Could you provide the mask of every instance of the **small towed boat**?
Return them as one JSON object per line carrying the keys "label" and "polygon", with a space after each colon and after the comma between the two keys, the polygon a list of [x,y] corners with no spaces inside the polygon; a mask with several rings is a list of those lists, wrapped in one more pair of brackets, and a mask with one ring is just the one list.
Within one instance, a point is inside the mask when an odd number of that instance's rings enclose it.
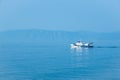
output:
{"label": "small towed boat", "polygon": [[78,41],[76,43],[70,44],[71,48],[75,48],[84,47],[93,47],[93,43],[84,42]]}

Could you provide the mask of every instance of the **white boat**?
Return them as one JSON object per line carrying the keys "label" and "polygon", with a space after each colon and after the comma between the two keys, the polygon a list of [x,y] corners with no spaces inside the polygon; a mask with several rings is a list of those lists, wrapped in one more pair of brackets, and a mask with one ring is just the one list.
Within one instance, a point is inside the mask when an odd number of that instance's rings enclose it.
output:
{"label": "white boat", "polygon": [[70,44],[71,48],[75,48],[84,47],[93,47],[93,43],[90,43],[86,42],[88,43],[84,42],[78,41],[76,43]]}

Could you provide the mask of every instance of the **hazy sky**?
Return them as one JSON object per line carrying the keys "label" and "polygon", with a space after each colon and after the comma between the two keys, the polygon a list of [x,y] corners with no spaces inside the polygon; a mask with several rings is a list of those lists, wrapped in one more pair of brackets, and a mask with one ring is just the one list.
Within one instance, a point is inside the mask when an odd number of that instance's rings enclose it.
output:
{"label": "hazy sky", "polygon": [[57,30],[64,30],[75,31],[73,30],[82,31],[96,31],[105,32],[120,31],[120,0],[0,0],[0,30],[4,30],[23,29],[38,29]]}

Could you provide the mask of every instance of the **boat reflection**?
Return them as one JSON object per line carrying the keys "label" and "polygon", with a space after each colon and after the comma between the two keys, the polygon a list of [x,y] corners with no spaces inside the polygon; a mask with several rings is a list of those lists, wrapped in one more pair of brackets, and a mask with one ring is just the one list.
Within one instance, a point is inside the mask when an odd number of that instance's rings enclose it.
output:
{"label": "boat reflection", "polygon": [[81,47],[77,48],[71,48],[71,65],[75,67],[75,66],[78,67],[88,66],[89,62],[88,64],[89,60],[89,48],[84,48]]}
{"label": "boat reflection", "polygon": [[83,48],[82,47],[78,47],[76,48],[71,48],[71,53],[75,53],[73,52],[79,53],[86,52],[87,53],[88,52],[88,48],[87,47]]}

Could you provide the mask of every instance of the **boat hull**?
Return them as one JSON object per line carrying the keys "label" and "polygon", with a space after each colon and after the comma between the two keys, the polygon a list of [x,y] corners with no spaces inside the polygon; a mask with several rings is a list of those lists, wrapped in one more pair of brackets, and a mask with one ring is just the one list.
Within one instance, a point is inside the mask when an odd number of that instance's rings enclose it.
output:
{"label": "boat hull", "polygon": [[79,45],[71,44],[71,48],[77,48],[82,47],[93,48],[93,46],[94,48],[93,43],[84,43],[86,44]]}

